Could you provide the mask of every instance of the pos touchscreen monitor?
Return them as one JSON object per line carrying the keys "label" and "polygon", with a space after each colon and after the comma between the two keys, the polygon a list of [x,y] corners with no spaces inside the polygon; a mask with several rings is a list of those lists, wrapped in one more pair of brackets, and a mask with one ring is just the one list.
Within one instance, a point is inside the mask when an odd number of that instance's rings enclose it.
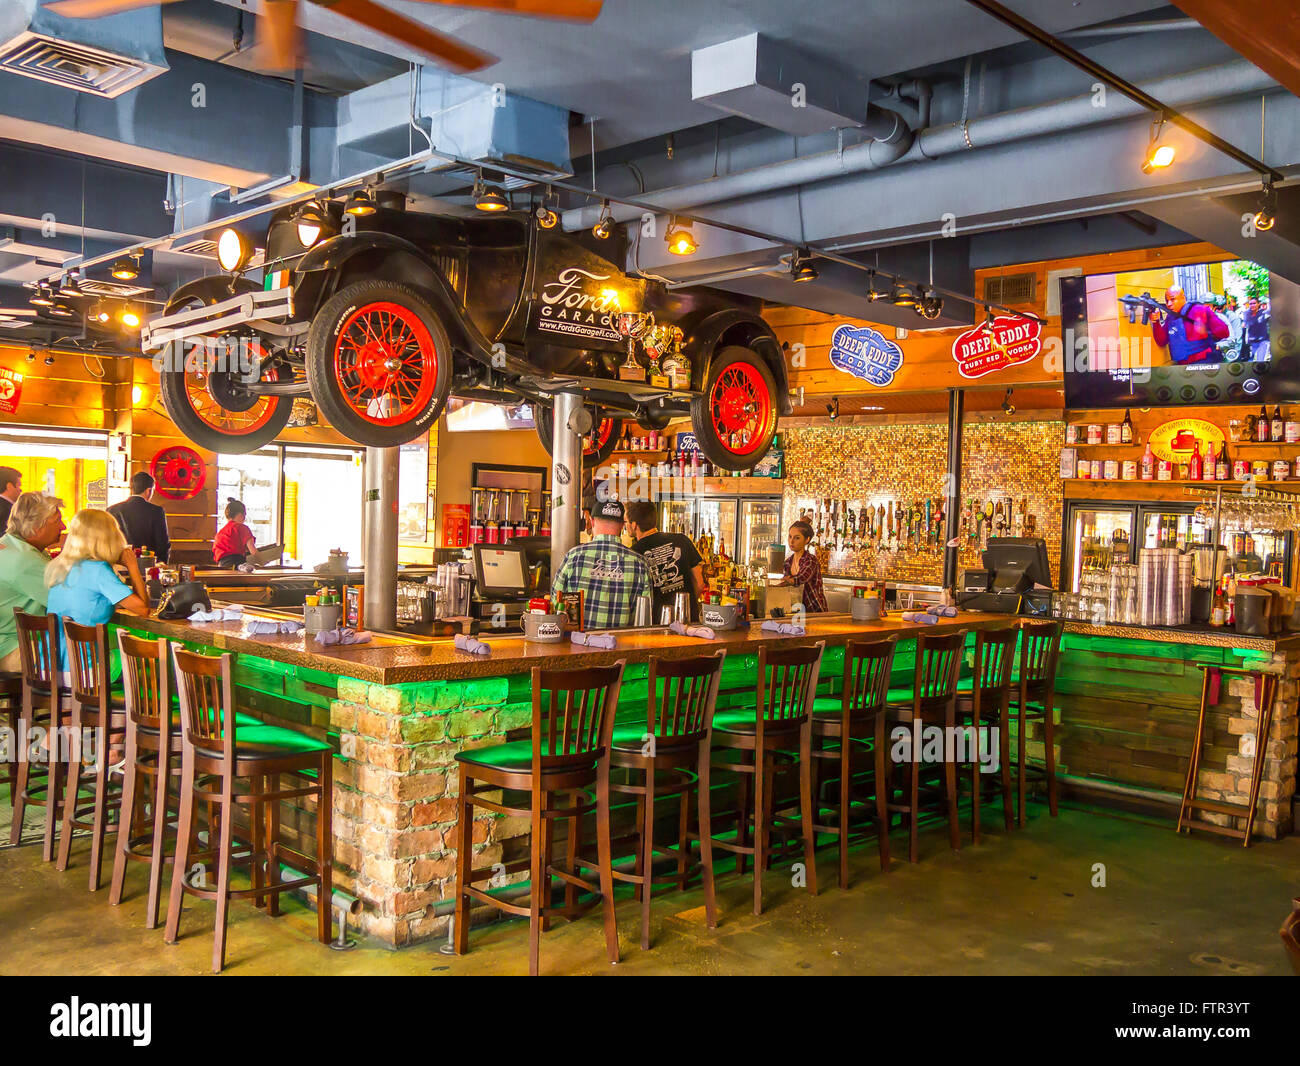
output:
{"label": "pos touchscreen monitor", "polygon": [[519,546],[478,544],[473,547],[474,574],[479,594],[483,598],[499,598],[521,597],[529,593],[528,570],[524,548]]}
{"label": "pos touchscreen monitor", "polygon": [[1048,588],[1053,587],[1045,540],[1036,538],[1005,538],[991,538],[982,555],[984,566],[992,575],[991,588],[994,592],[1023,593],[1038,585]]}

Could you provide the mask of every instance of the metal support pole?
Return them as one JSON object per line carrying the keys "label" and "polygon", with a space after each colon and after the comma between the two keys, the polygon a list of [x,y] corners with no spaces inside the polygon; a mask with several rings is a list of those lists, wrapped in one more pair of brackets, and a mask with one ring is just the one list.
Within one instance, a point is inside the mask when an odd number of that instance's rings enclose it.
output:
{"label": "metal support pole", "polygon": [[552,486],[551,547],[552,573],[556,572],[566,552],[578,543],[582,482],[582,429],[579,422],[583,413],[581,394],[565,392],[554,396],[552,455]]}
{"label": "metal support pole", "polygon": [[399,448],[367,448],[364,471],[363,520],[365,582],[363,600],[364,623],[369,629],[390,630],[395,626],[396,608]]}
{"label": "metal support pole", "polygon": [[[947,463],[944,486],[945,494],[945,545],[958,538],[960,530],[962,445],[964,402],[964,389],[949,389],[947,440]],[[952,589],[956,587],[959,551],[957,547],[945,546],[943,572],[943,583],[945,588]]]}

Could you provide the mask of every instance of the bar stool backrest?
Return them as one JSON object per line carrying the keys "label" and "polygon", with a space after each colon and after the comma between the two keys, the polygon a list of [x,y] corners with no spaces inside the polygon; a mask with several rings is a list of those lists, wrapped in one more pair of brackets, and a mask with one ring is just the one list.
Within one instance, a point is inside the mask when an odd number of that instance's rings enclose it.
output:
{"label": "bar stool backrest", "polygon": [[1012,665],[1015,658],[1018,632],[1014,626],[1001,630],[977,632],[975,648],[974,671],[971,687],[989,695],[1000,694],[1009,687],[1012,674]]}
{"label": "bar stool backrest", "polygon": [[961,630],[945,635],[919,634],[916,639],[916,656],[913,691],[914,705],[918,708],[937,708],[947,704],[955,695],[967,631]]}
{"label": "bar stool backrest", "polygon": [[57,630],[58,618],[54,615],[31,615],[15,609],[14,614],[19,646],[22,673],[26,684],[50,688],[57,679]]}
{"label": "bar stool backrest", "polygon": [[620,660],[610,666],[562,670],[532,669],[533,711],[533,766],[535,772],[588,765],[606,754],[610,745],[625,660]]}
{"label": "bar stool backrest", "polygon": [[233,705],[232,657],[228,652],[217,656],[202,655],[173,646],[172,652],[180,702],[183,734],[187,744],[208,749],[220,746],[227,758],[233,759],[236,727]]}
{"label": "bar stool backrest", "polygon": [[1022,624],[1019,663],[1020,685],[1030,694],[1041,698],[1041,694],[1054,685],[1058,663],[1063,627],[1061,621],[1043,621]]}
{"label": "bar stool backrest", "polygon": [[166,638],[147,639],[119,629],[117,635],[122,671],[125,702],[129,719],[137,725],[160,732],[170,721],[170,703],[167,642]]}
{"label": "bar stool backrest", "polygon": [[786,728],[799,726],[811,714],[825,641],[819,641],[813,646],[769,650],[765,645],[759,649],[757,700],[757,716],[760,721]]}
{"label": "bar stool backrest", "polygon": [[107,646],[107,625],[84,626],[64,617],[63,623],[70,677],[70,686],[74,700],[85,706],[100,705],[107,706],[111,684]]}
{"label": "bar stool backrest", "polygon": [[848,641],[844,655],[842,691],[843,708],[851,718],[857,719],[869,717],[883,711],[887,700],[894,657],[897,645],[897,637],[874,641]]}
{"label": "bar stool backrest", "polygon": [[658,739],[686,744],[700,741],[711,728],[725,651],[720,650],[716,654],[675,660],[651,659],[648,666],[647,715],[648,731]]}

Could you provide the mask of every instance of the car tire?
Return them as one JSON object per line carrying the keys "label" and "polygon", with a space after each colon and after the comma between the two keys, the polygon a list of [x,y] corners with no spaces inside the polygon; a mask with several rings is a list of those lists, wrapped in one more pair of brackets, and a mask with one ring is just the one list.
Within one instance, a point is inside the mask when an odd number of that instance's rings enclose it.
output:
{"label": "car tire", "polygon": [[717,469],[744,471],[752,469],[769,450],[775,436],[779,414],[775,379],[766,362],[753,350],[736,345],[717,349],[710,361],[701,392],[691,400],[692,429],[701,452]]}
{"label": "car tire", "polygon": [[[616,449],[623,426],[623,419],[606,416],[597,408],[593,413],[593,425],[599,429],[600,443],[584,450],[582,465],[584,469],[593,469],[598,467],[608,459]],[[535,406],[536,416],[536,430],[539,438],[547,453],[553,455],[553,409],[549,406],[539,404]]]}
{"label": "car tire", "polygon": [[[170,347],[159,354],[159,385],[164,408],[179,431],[198,447],[220,454],[242,454],[255,451],[274,440],[287,424],[292,412],[292,397],[258,396],[240,392],[236,372],[203,367],[199,355],[183,346],[177,354]],[[240,279],[233,289],[225,278],[206,278],[179,288],[168,302],[163,313],[168,315],[189,307],[215,304],[238,292],[255,290],[257,285]],[[276,381],[276,370],[268,369],[263,380]]]}
{"label": "car tire", "polygon": [[416,439],[436,423],[449,395],[452,372],[451,343],[435,309],[413,286],[381,280],[363,280],[346,286],[319,309],[307,334],[307,376],[312,396],[324,416],[337,431],[360,445],[371,447],[394,447]]}

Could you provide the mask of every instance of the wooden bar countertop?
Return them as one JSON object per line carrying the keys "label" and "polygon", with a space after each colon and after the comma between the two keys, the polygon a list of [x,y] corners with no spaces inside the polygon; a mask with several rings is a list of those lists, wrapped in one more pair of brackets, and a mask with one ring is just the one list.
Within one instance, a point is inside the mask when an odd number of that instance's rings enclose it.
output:
{"label": "wooden bar countertop", "polygon": [[303,632],[292,635],[255,635],[248,632],[248,623],[255,619],[283,621],[288,615],[270,609],[246,607],[241,621],[198,623],[117,614],[114,620],[122,626],[180,641],[263,658],[386,685],[527,673],[532,667],[557,668],[607,664],[622,659],[637,663],[653,656],[679,658],[708,654],[722,647],[729,654],[755,654],[760,646],[782,647],[824,640],[829,645],[843,644],[854,638],[879,638],[897,634],[902,640],[923,633],[944,633],[960,628],[998,628],[1019,623],[1018,616],[967,611],[929,626],[902,621],[896,614],[877,622],[855,623],[848,614],[820,614],[808,616],[805,636],[792,636],[761,631],[759,621],[744,629],[718,633],[715,640],[678,636],[662,628],[614,631],[618,644],[612,650],[573,645],[568,639],[558,643],[529,643],[520,635],[479,635],[491,649],[490,655],[478,656],[456,650],[451,638],[412,637],[374,633],[369,644],[323,647]]}

